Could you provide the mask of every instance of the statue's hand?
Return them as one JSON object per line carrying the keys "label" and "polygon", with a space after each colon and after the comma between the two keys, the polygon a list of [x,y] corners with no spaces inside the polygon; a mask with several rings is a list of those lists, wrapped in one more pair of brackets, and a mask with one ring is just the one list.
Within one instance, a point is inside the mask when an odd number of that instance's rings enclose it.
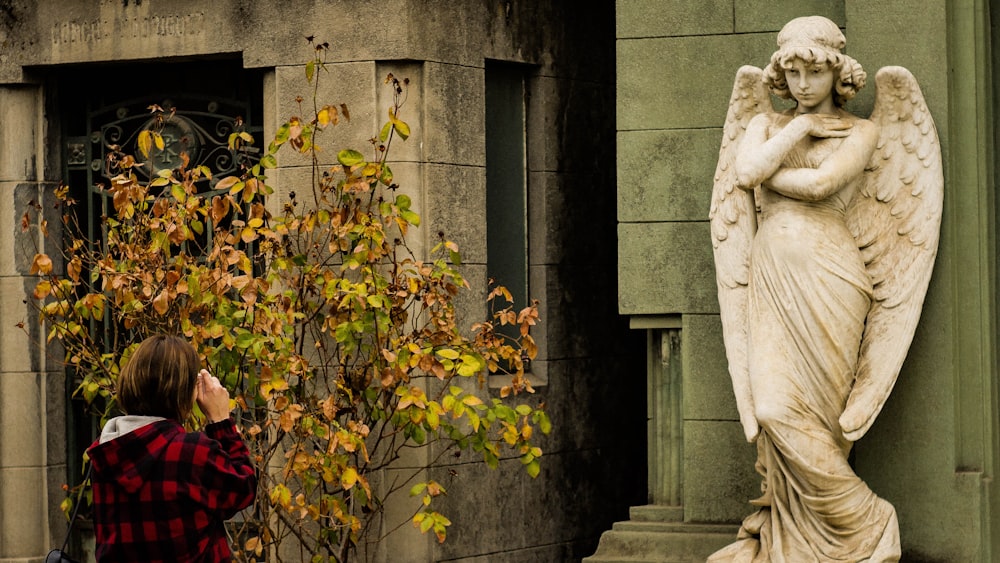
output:
{"label": "statue's hand", "polygon": [[751,415],[746,417],[741,416],[741,423],[748,443],[753,443],[759,434],[760,429],[757,419]]}
{"label": "statue's hand", "polygon": [[869,394],[862,396],[856,396],[852,394],[844,411],[840,417],[839,421],[843,435],[849,441],[854,442],[860,439],[865,433],[870,426],[869,422],[875,413],[876,405],[876,399]]}
{"label": "statue's hand", "polygon": [[853,127],[853,123],[843,118],[834,115],[810,113],[812,114],[802,114],[796,117],[793,121],[799,127],[803,128],[804,135],[820,138],[846,137],[850,134]]}

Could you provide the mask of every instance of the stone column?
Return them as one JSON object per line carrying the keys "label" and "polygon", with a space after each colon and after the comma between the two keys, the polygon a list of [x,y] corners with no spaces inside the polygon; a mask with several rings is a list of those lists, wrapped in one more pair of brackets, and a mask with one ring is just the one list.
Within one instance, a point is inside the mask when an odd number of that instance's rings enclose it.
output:
{"label": "stone column", "polygon": [[60,487],[66,480],[65,411],[65,379],[58,363],[48,362],[45,355],[44,332],[37,324],[37,318],[25,300],[35,284],[28,272],[35,252],[43,246],[37,212],[33,209],[35,219],[27,230],[22,230],[21,217],[32,202],[43,202],[52,185],[45,180],[53,175],[46,171],[45,154],[59,154],[46,149],[42,88],[32,85],[9,85],[0,87],[0,187],[0,234],[0,267],[0,441],[0,544],[0,561],[11,562],[37,560],[45,555],[53,542],[62,540],[66,521],[57,508],[64,495]]}

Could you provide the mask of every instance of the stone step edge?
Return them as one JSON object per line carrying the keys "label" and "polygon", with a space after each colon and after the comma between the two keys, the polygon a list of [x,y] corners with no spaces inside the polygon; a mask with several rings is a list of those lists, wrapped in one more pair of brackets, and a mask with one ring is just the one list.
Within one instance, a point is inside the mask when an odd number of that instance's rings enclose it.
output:
{"label": "stone step edge", "polygon": [[740,525],[730,524],[696,523],[678,522],[634,521],[629,521],[617,522],[613,524],[612,531],[619,532],[655,533],[710,534],[731,535],[734,542]]}

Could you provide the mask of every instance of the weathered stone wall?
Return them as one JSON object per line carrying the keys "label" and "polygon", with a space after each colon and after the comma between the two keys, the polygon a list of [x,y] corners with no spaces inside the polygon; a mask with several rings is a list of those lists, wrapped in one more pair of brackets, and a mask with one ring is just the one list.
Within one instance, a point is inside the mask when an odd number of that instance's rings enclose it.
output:
{"label": "weathered stone wall", "polygon": [[737,522],[753,508],[744,502],[757,495],[753,447],[744,443],[725,366],[707,215],[721,132],[736,69],[745,64],[765,65],[774,49],[777,30],[795,16],[819,14],[834,20],[846,31],[847,49],[867,70],[870,84],[847,108],[865,116],[871,111],[876,70],[885,65],[904,65],[916,75],[938,126],[945,158],[945,212],[938,260],[917,334],[893,394],[870,433],[855,445],[854,460],[859,475],[898,509],[905,561],[986,561],[997,559],[997,493],[990,483],[997,466],[995,243],[992,146],[996,129],[989,80],[993,69],[989,12],[995,2],[922,2],[905,0],[824,2],[800,0],[769,2],[746,0],[682,1],[617,0],[619,308],[640,326],[654,325],[664,315],[681,320],[683,347],[683,507],[685,521]]}
{"label": "weathered stone wall", "polygon": [[[8,0],[0,3],[0,137],[6,147],[0,165],[0,188],[7,189],[7,213],[0,220],[10,239],[17,228],[23,189],[41,190],[61,175],[59,117],[46,103],[53,97],[83,95],[82,88],[115,88],[112,82],[80,85],[81,91],[45,92],[67,67],[129,63],[153,74],[164,68],[157,63],[237,58],[245,68],[263,69],[264,131],[269,135],[295,108],[295,95],[306,94],[302,62],[311,55],[303,36],[329,42],[328,69],[321,81],[320,99],[349,104],[352,120],[336,128],[337,145],[364,146],[384,119],[387,71],[412,79],[404,117],[414,129],[411,138],[394,149],[394,173],[424,219],[416,247],[429,249],[441,229],[460,244],[473,288],[486,284],[484,103],[484,69],[487,58],[526,64],[528,70],[527,149],[530,296],[540,299],[543,321],[536,335],[540,345],[538,399],[545,402],[554,424],[553,435],[545,439],[542,475],[528,480],[518,459],[505,460],[498,471],[485,470],[461,456],[432,474],[450,490],[444,506],[454,523],[443,546],[406,525],[380,546],[380,558],[389,561],[556,561],[577,559],[592,552],[600,533],[645,496],[644,377],[641,342],[616,311],[614,187],[614,4],[608,1],[444,0],[307,0],[290,3],[273,0]],[[30,343],[9,328],[17,321],[34,322],[24,304],[26,272],[12,265],[0,272],[10,287],[0,312],[7,329],[0,344],[0,511],[0,560],[38,557],[62,535],[63,522],[53,506],[63,497],[59,485],[66,480],[62,372],[37,339]],[[285,155],[274,180],[280,195],[297,188],[308,164]],[[412,499],[400,499],[389,515],[412,515]],[[470,321],[483,313],[471,296],[465,309]],[[20,513],[38,514],[38,522],[5,516]],[[198,76],[183,76],[184,83],[197,90]]]}

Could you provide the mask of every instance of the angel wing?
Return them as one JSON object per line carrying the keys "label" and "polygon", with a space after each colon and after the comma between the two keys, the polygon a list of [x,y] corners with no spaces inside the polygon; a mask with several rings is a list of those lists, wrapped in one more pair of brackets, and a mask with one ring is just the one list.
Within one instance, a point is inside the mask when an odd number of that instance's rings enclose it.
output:
{"label": "angel wing", "polygon": [[762,112],[773,111],[768,91],[763,82],[761,69],[747,65],[738,70],[723,131],[723,135],[715,177],[709,215],[712,237],[720,308],[725,348],[739,415],[748,441],[754,441],[759,429],[755,416],[749,381],[747,310],[750,248],[757,222],[753,193],[737,187],[734,166],[739,143],[751,119]]}
{"label": "angel wing", "polygon": [[914,335],[931,274],[938,246],[943,196],[943,178],[940,146],[935,126],[917,82],[909,71],[901,67],[884,67],[876,75],[876,100],[871,119],[881,130],[877,146],[865,173],[865,179],[848,213],[848,226],[857,240],[873,283],[874,293],[863,336],[855,382],[840,422],[845,438],[855,441],[866,433],[883,407],[895,383]]}

